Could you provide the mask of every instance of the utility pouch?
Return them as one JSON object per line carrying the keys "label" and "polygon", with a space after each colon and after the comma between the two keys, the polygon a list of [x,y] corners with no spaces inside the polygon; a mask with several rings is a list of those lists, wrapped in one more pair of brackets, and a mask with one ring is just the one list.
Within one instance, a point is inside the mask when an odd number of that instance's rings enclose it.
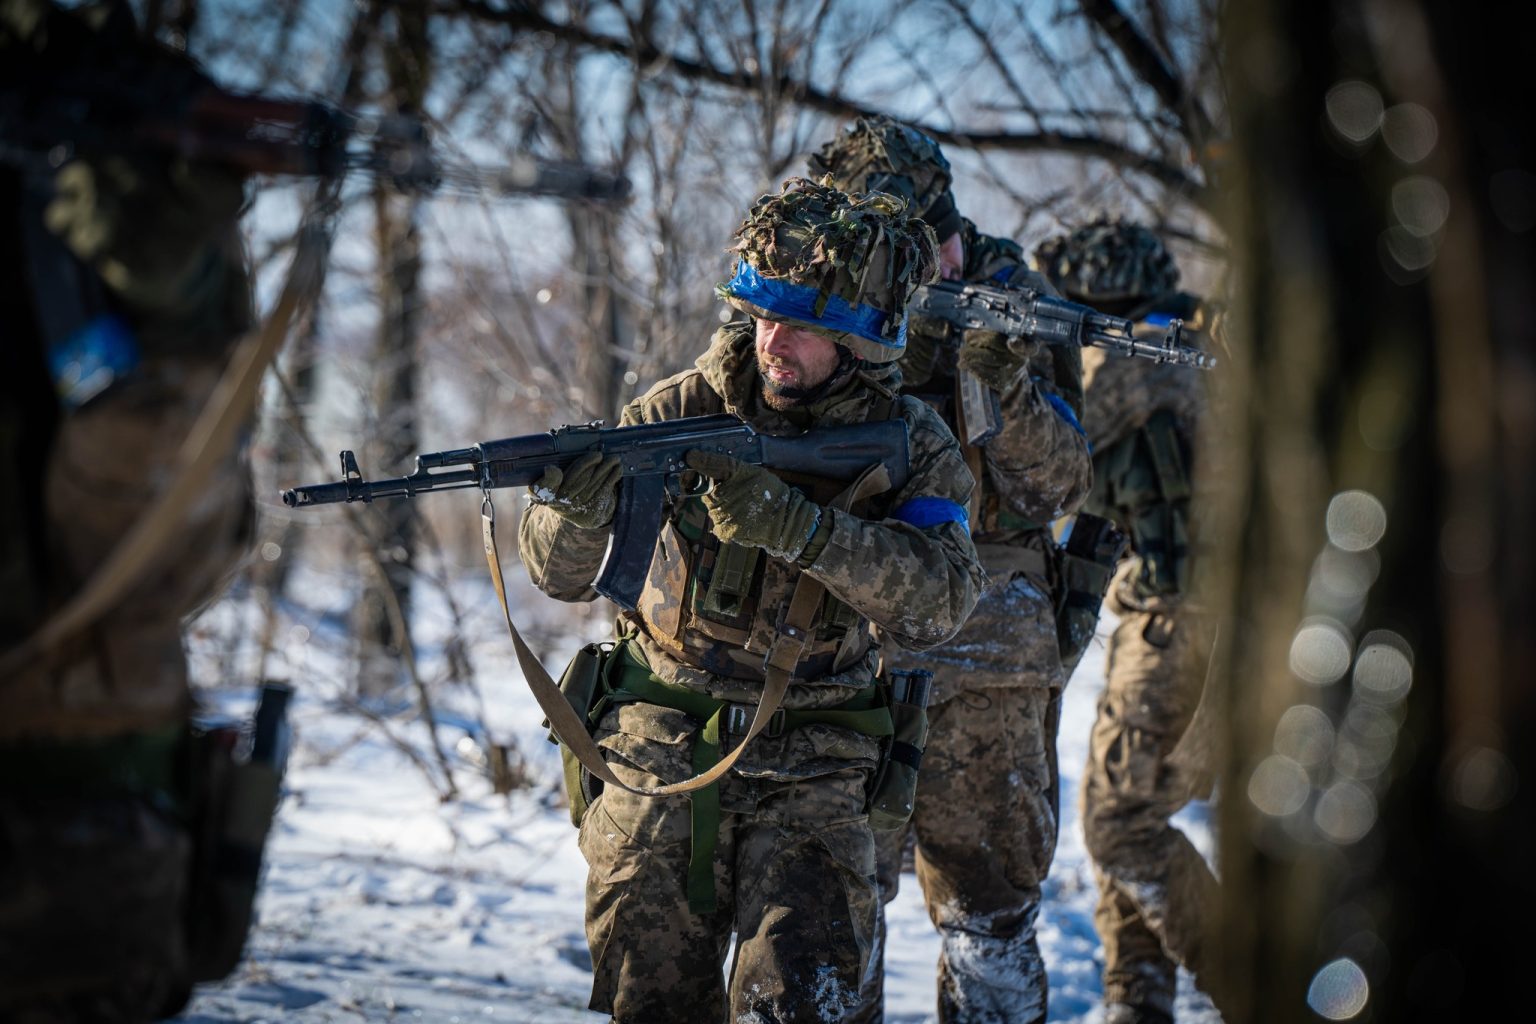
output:
{"label": "utility pouch", "polygon": [[887,671],[880,685],[886,689],[892,719],[893,733],[885,748],[881,764],[872,783],[869,805],[869,821],[872,831],[888,831],[900,828],[908,822],[913,812],[918,772],[928,733],[927,709],[932,689],[932,673],[925,670],[892,670]]}
{"label": "utility pouch", "polygon": [[[607,673],[617,651],[616,645],[610,642],[585,644],[572,659],[558,683],[560,691],[575,712],[587,725],[589,733],[595,728],[598,709],[608,691]],[[603,782],[592,776],[575,755],[551,730],[548,741],[559,745],[562,759],[564,780],[572,825],[579,827],[590,805],[602,790]]]}
{"label": "utility pouch", "polygon": [[282,777],[290,743],[285,711],[293,690],[284,684],[263,684],[253,722],[248,728],[239,723],[193,725],[190,737],[190,824],[193,840],[192,875],[189,886],[187,931],[190,974],[194,981],[212,981],[224,978],[238,965],[253,916],[264,846],[279,803]]}
{"label": "utility pouch", "polygon": [[1128,537],[1111,520],[1088,513],[1078,513],[1067,541],[1060,549],[1060,583],[1056,596],[1058,649],[1065,679],[1072,674],[1094,636],[1102,602],[1120,559],[1129,547]]}

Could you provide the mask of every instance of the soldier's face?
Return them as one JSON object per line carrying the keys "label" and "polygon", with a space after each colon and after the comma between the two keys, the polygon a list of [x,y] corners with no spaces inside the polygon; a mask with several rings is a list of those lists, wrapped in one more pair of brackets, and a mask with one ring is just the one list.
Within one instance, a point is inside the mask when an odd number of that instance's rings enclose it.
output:
{"label": "soldier's face", "polygon": [[943,280],[961,280],[965,258],[963,236],[957,231],[945,240],[939,247],[939,255],[940,275]]}
{"label": "soldier's face", "polygon": [[756,354],[763,385],[765,399],[771,408],[782,409],[795,405],[832,376],[840,363],[836,343],[824,336],[808,329],[759,318],[756,322]]}

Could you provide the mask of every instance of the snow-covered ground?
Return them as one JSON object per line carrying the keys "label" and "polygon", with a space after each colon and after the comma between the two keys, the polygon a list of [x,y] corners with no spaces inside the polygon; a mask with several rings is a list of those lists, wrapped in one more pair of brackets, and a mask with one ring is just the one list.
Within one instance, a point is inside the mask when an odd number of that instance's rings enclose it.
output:
{"label": "snow-covered ground", "polygon": [[[470,694],[447,691],[437,717],[463,796],[443,804],[425,770],[401,750],[429,751],[425,730],[408,712],[390,718],[387,728],[339,707],[348,685],[342,627],[349,582],[308,571],[290,592],[307,594],[305,605],[284,606],[279,646],[267,675],[292,682],[299,691],[291,717],[296,733],[285,800],[269,849],[257,924],[238,972],[220,984],[203,986],[179,1021],[201,1024],[355,1021],[502,1022],[595,1022],[604,1018],[585,1009],[591,973],[582,920],[585,868],[560,794],[558,751],[544,741],[539,712],[522,683],[488,585],[470,580],[456,596],[471,610],[466,626],[492,738],[516,741],[535,785],[500,798],[475,768]],[[1063,828],[1039,930],[1051,980],[1049,1021],[1099,1022],[1100,946],[1092,925],[1094,888],[1077,818],[1077,788],[1103,672],[1103,642],[1092,647],[1068,689],[1060,732]],[[910,875],[889,912],[887,1021],[909,1024],[933,1020],[937,940]],[[203,682],[243,675],[241,659],[228,660],[228,637],[253,635],[253,604],[236,596],[216,606],[196,623],[190,640],[196,676]],[[530,592],[519,568],[509,567],[509,584],[528,617],[546,623],[547,635],[573,634],[544,654],[547,667],[557,670],[581,638],[607,632],[595,614],[563,630],[560,607]],[[446,611],[426,600],[416,616],[424,675],[440,671]],[[1178,1019],[1185,1024],[1219,1024],[1219,1016],[1182,977]],[[1194,805],[1178,821],[1209,856],[1212,839],[1203,805]],[[209,699],[231,712],[249,707],[249,693],[215,689]]]}

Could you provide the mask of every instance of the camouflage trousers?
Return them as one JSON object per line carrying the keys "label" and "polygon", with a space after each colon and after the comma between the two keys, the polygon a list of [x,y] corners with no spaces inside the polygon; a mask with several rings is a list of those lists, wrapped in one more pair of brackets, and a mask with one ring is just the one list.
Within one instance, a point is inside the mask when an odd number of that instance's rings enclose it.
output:
{"label": "camouflage trousers", "polygon": [[[585,923],[595,971],[590,1006],[624,1024],[668,1024],[729,1021],[736,1024],[844,1021],[853,1008],[870,961],[877,905],[873,840],[865,810],[867,770],[850,768],[799,780],[742,777],[732,772],[720,784],[721,816],[713,867],[717,908],[712,914],[691,914],[686,889],[691,852],[691,815],[688,797],[649,798],[608,787],[589,808],[580,828],[580,847],[589,865]],[[629,784],[655,786],[659,778],[610,752],[615,772]],[[722,970],[733,930],[737,941],[728,990]],[[626,759],[636,752],[635,737],[626,737]],[[686,746],[691,736],[672,737]]]}
{"label": "camouflage trousers", "polygon": [[1208,786],[1208,765],[1195,773],[1168,760],[1186,732],[1199,700],[1209,653],[1209,635],[1198,615],[1174,604],[1154,613],[1126,608],[1108,646],[1106,688],[1099,701],[1082,788],[1082,817],[1086,848],[1094,860],[1100,893],[1094,921],[1104,947],[1104,1000],[1151,1008],[1171,1015],[1176,990],[1176,963],[1194,972],[1196,983],[1209,992],[1204,937],[1207,914],[1214,911],[1218,884],[1202,855],[1168,819]]}
{"label": "camouflage trousers", "polygon": [[[942,938],[938,972],[938,1020],[944,1024],[1030,1024],[1045,1021],[1048,984],[1035,930],[1043,885],[1055,852],[1058,823],[1058,785],[1055,750],[1061,691],[1044,687],[990,687],[967,691],[951,684],[948,697],[930,710],[930,732],[920,772],[914,815],[906,829],[876,834],[882,903],[888,903],[897,894],[903,849],[909,832],[915,836],[917,875],[929,914]],[[858,1022],[882,1020],[883,973],[876,970],[864,992]],[[884,920],[882,910],[880,934],[883,955]]]}

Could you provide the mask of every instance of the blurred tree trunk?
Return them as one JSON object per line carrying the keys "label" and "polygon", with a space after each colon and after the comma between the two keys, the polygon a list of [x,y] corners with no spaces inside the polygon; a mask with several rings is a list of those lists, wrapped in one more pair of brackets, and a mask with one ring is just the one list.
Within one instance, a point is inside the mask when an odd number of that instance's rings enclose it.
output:
{"label": "blurred tree trunk", "polygon": [[[375,186],[374,199],[378,266],[379,330],[373,363],[375,371],[372,405],[379,419],[374,465],[391,473],[409,471],[411,458],[419,450],[415,402],[417,382],[417,340],[424,299],[421,288],[420,196],[395,194],[383,182]],[[410,621],[412,575],[417,535],[415,503],[402,500],[375,505],[381,530],[372,538],[386,568],[391,595],[386,595],[379,584],[371,583],[356,606],[354,632],[360,646],[356,691],[363,696],[390,692],[403,683],[401,668],[402,644],[388,602],[396,601],[407,629]],[[420,116],[430,83],[431,61],[426,0],[412,0],[391,5],[392,24],[381,40],[391,106],[398,114]]]}
{"label": "blurred tree trunk", "polygon": [[1228,1023],[1327,1019],[1372,1021],[1504,1019],[1519,982],[1536,879],[1536,652],[1532,628],[1532,458],[1536,437],[1536,371],[1528,289],[1536,276],[1536,166],[1527,121],[1532,97],[1517,36],[1445,3],[1230,3],[1226,54],[1236,153],[1223,175],[1237,287],[1223,444],[1228,483],[1215,593],[1226,639],[1213,677],[1231,688],[1230,758],[1223,786],[1221,863],[1227,898],[1217,944],[1237,1011]]}

